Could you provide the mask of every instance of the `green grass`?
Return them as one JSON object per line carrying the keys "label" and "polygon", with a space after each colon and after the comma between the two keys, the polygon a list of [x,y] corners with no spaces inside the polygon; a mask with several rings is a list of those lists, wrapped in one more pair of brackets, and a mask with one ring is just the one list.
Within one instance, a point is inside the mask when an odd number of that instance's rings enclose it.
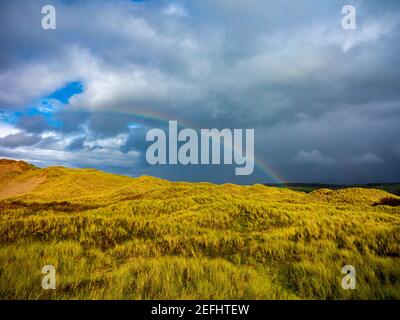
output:
{"label": "green grass", "polygon": [[[215,185],[207,183],[174,183],[150,177],[132,178],[112,175],[89,169],[48,168],[28,171],[14,178],[21,182],[36,175],[45,175],[46,180],[32,192],[0,200],[0,299],[400,299],[400,215],[399,198],[380,190],[365,189],[319,190],[307,194],[287,189],[262,186]],[[57,272],[57,290],[45,290],[41,289],[42,267],[49,264],[55,265]],[[357,290],[344,290],[341,286],[341,267],[349,264],[356,268]]]}

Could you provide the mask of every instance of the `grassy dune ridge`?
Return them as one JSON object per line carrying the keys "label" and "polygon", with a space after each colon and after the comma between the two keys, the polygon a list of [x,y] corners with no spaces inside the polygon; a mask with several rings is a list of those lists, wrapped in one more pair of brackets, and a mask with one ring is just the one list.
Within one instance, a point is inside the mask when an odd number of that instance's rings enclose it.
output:
{"label": "grassy dune ridge", "polygon": [[[0,299],[7,299],[277,299],[400,299],[400,198],[381,190],[357,188],[336,190],[322,189],[308,193],[260,185],[244,186],[225,184],[171,182],[147,176],[135,178],[109,174],[92,169],[71,169],[56,167],[41,169],[22,163],[2,159],[0,166]],[[55,265],[57,272],[57,290],[43,290],[41,286],[41,268],[48,264]],[[344,290],[341,286],[341,268],[348,263],[356,268],[357,290]]]}

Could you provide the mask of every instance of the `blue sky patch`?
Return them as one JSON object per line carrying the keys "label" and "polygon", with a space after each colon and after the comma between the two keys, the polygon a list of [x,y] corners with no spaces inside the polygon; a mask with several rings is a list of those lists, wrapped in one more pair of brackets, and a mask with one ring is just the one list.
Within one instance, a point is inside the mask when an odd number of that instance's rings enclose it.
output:
{"label": "blue sky patch", "polygon": [[68,104],[71,97],[77,94],[83,93],[84,89],[83,84],[79,81],[75,81],[77,82],[71,82],[62,88],[57,90],[53,93],[45,98],[48,99],[54,99],[59,101],[64,104]]}

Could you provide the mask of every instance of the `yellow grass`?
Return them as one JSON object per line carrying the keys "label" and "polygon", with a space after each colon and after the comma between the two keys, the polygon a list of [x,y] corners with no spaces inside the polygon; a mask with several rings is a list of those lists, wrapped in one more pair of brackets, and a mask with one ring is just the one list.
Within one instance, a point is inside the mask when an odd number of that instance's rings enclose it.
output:
{"label": "yellow grass", "polygon": [[[335,191],[323,189],[308,194],[286,189],[261,186],[214,185],[209,183],[176,183],[150,177],[132,178],[108,174],[91,169],[70,169],[56,167],[43,169],[26,168],[23,172],[3,175],[0,185],[0,192],[10,185],[21,186],[41,176],[41,183],[30,192],[9,196],[0,201],[0,299],[274,299],[400,299],[400,207],[381,204],[396,203],[400,198],[380,190],[346,189]],[[49,264],[54,265],[57,271],[57,290],[43,290],[41,286],[42,267]],[[357,290],[344,290],[341,286],[341,267],[349,264],[356,268]]]}

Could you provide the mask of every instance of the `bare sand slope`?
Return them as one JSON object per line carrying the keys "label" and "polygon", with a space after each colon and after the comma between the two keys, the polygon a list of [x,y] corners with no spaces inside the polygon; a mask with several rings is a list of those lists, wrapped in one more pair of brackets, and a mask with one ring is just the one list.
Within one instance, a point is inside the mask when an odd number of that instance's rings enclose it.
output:
{"label": "bare sand slope", "polygon": [[25,180],[15,182],[11,182],[2,187],[0,187],[0,199],[3,199],[14,196],[19,195],[33,191],[36,188],[45,180],[45,176],[43,174],[42,176],[38,176],[29,178]]}
{"label": "bare sand slope", "polygon": [[45,177],[44,175],[28,175],[24,178],[25,174],[37,169],[37,168],[23,161],[16,161],[4,159],[0,159],[0,199],[2,199],[18,195],[32,191],[44,181]]}
{"label": "bare sand slope", "polygon": [[0,181],[2,181],[3,177],[5,180],[8,176],[17,174],[30,170],[37,168],[23,161],[19,161],[4,159],[0,159]]}

